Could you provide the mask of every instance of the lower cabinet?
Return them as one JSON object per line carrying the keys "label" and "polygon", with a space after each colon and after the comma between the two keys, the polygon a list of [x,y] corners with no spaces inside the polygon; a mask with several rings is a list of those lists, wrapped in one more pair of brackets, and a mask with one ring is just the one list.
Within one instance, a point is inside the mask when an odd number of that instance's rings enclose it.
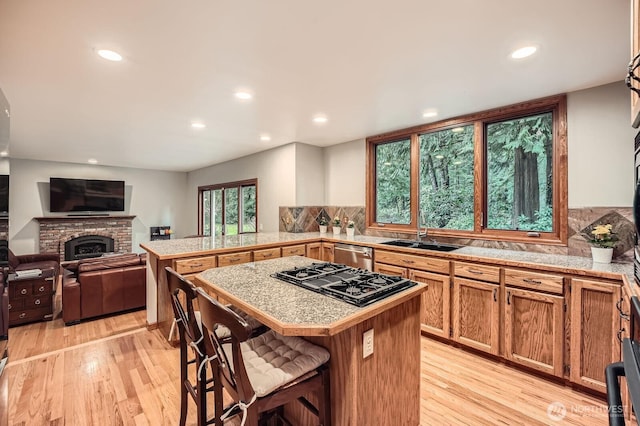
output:
{"label": "lower cabinet", "polygon": [[238,252],[236,253],[220,255],[218,257],[218,267],[228,266],[233,265],[251,262],[252,260],[252,252]]}
{"label": "lower cabinet", "polygon": [[306,245],[302,244],[298,245],[286,246],[281,247],[282,257],[295,256],[305,256],[306,254]]}
{"label": "lower cabinet", "polygon": [[494,355],[499,354],[499,285],[456,277],[454,281],[452,309],[453,322],[452,335],[454,341]]}
{"label": "lower cabinet", "polygon": [[513,362],[559,377],[563,377],[564,313],[564,297],[529,290],[505,287],[504,316],[504,357]]}
{"label": "lower cabinet", "polygon": [[321,251],[322,255],[321,259],[326,262],[334,262],[334,244],[332,243],[324,242],[322,243],[321,244]]}
{"label": "lower cabinet", "polygon": [[322,260],[322,249],[321,251],[322,243],[317,242],[319,243],[310,243],[306,244],[306,257],[315,259],[320,260]]}
{"label": "lower cabinet", "polygon": [[450,338],[450,280],[449,276],[436,274],[415,270],[409,270],[409,280],[427,284],[427,289],[422,295],[421,326],[422,331],[445,338]]}
{"label": "lower cabinet", "polygon": [[621,290],[619,285],[589,280],[577,279],[572,279],[571,284],[571,366],[570,377],[571,381],[596,390],[606,392],[604,370],[607,365],[620,360],[620,311],[618,307],[621,301]]}

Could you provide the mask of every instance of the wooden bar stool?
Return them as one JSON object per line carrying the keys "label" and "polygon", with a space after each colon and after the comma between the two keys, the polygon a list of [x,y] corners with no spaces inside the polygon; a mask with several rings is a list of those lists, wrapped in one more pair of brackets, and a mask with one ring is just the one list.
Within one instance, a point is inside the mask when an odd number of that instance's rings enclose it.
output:
{"label": "wooden bar stool", "polygon": [[[329,352],[325,349],[298,337],[283,336],[272,330],[250,339],[251,328],[247,322],[226,306],[222,305],[212,298],[199,287],[196,291],[200,310],[204,337],[205,359],[210,363],[214,377],[215,396],[222,395],[223,387],[235,402],[229,407],[223,409],[222,398],[215,397],[215,418],[207,421],[214,422],[216,426],[222,426],[225,419],[238,415],[242,416],[242,425],[254,426],[272,416],[282,416],[282,408],[285,404],[297,400],[318,417],[320,425],[327,426],[331,422],[329,372],[328,368]],[[220,339],[214,331],[221,325],[229,329],[230,337],[226,339]],[[316,393],[318,405],[313,405],[303,396],[309,393]],[[290,424],[285,418],[285,423]]]}
{"label": "wooden bar stool", "polygon": [[[213,379],[207,380],[204,359],[204,347],[202,329],[199,312],[195,312],[193,308],[193,301],[196,297],[196,287],[189,281],[169,267],[165,267],[167,279],[175,321],[179,335],[180,361],[181,393],[180,414],[180,425],[185,426],[188,404],[187,396],[190,395],[196,404],[198,416],[197,417],[198,425],[205,425],[207,417],[206,411],[207,405],[206,393],[214,390]],[[191,364],[195,364],[197,369],[197,376],[193,381],[189,379],[187,367]],[[189,360],[188,353],[189,346],[193,351],[194,357]]]}

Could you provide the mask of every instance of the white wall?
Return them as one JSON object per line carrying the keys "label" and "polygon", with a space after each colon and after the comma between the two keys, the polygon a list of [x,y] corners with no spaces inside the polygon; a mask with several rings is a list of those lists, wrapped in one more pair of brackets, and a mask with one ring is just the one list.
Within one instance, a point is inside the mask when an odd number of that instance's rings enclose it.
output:
{"label": "white wall", "polygon": [[295,206],[303,206],[324,205],[325,181],[325,175],[323,159],[323,150],[322,148],[300,143],[295,143],[296,155],[296,191]]}
{"label": "white wall", "polygon": [[198,187],[214,184],[258,178],[258,220],[263,232],[277,232],[279,224],[279,206],[295,206],[296,190],[296,148],[294,143],[201,169],[189,172],[188,176],[186,208],[189,225],[187,233],[195,234],[197,230],[197,207]]}
{"label": "white wall", "polygon": [[633,165],[634,139],[637,129],[633,129],[630,124],[630,93],[622,81],[568,94],[568,188],[570,208],[593,207],[627,207],[632,205],[634,189]]}
{"label": "white wall", "polygon": [[175,231],[177,236],[184,235],[187,219],[184,208],[186,196],[187,174],[179,172],[167,172],[138,169],[29,160],[11,159],[10,196],[10,214],[9,243],[13,252],[17,254],[37,253],[39,249],[39,226],[34,217],[57,215],[49,213],[49,177],[125,180],[125,214],[134,216],[132,234],[133,251],[140,252],[139,244],[149,240],[149,230],[150,226],[169,225]]}
{"label": "white wall", "polygon": [[324,148],[325,195],[325,205],[336,206],[364,206],[365,202],[366,174],[365,175],[366,159],[366,144],[364,139],[348,142]]}

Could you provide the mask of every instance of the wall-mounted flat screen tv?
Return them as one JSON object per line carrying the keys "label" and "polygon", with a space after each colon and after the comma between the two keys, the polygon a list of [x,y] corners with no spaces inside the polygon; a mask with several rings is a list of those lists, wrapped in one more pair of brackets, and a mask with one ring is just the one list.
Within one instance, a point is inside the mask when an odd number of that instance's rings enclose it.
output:
{"label": "wall-mounted flat screen tv", "polygon": [[117,211],[124,211],[125,197],[124,181],[60,178],[50,177],[50,212],[94,212]]}
{"label": "wall-mounted flat screen tv", "polygon": [[4,216],[8,215],[9,209],[9,175],[0,175],[0,216]]}

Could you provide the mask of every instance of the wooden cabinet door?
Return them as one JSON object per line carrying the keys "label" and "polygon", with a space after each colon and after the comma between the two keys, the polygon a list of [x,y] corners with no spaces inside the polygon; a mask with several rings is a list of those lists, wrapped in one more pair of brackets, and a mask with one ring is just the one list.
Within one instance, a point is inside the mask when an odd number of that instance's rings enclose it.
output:
{"label": "wooden cabinet door", "polygon": [[570,379],[574,382],[606,393],[605,377],[604,373],[606,365],[620,360],[620,342],[618,338],[618,332],[620,328],[620,318],[619,311],[616,306],[621,297],[620,285],[580,279],[572,279],[571,286],[571,347]]}
{"label": "wooden cabinet door", "polygon": [[306,257],[315,259],[320,260],[322,260],[322,253],[321,248],[322,244],[318,242],[319,243],[312,243],[306,244]]}
{"label": "wooden cabinet door", "polygon": [[408,277],[408,272],[406,268],[390,265],[375,262],[374,267],[374,271],[380,273],[389,275],[400,276],[405,278]]}
{"label": "wooden cabinet door", "polygon": [[453,317],[453,339],[458,342],[482,351],[497,355],[499,350],[499,299],[498,295],[499,285],[455,277],[454,282],[452,311]]}
{"label": "wooden cabinet door", "polygon": [[409,270],[409,278],[413,281],[424,283],[428,286],[426,291],[422,293],[421,324],[421,329],[428,333],[449,339],[450,337],[450,280],[449,276],[435,274],[414,270]]}
{"label": "wooden cabinet door", "polygon": [[253,250],[253,259],[255,263],[259,261],[272,259],[280,257],[280,247],[271,248],[258,250]]}
{"label": "wooden cabinet door", "polygon": [[564,297],[529,290],[506,287],[505,292],[504,313],[504,344],[505,358],[509,360],[546,373],[560,377],[563,377],[564,311]]}
{"label": "wooden cabinet door", "polygon": [[334,244],[332,243],[323,242],[321,250],[322,250],[322,260],[326,262],[334,262]]}
{"label": "wooden cabinet door", "polygon": [[218,266],[221,267],[251,262],[252,256],[252,252],[240,252],[236,253],[228,254],[218,256]]}

